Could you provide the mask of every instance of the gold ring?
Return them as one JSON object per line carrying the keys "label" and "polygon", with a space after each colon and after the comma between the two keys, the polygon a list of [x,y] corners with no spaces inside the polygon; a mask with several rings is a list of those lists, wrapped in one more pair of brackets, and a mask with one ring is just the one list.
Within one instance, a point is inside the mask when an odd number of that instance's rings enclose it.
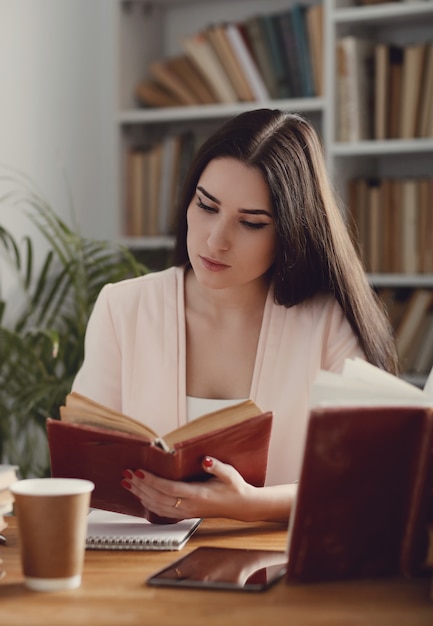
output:
{"label": "gold ring", "polygon": [[180,505],[182,501],[182,498],[178,497],[176,500],[175,504],[174,505],[173,504],[174,508],[178,508]]}

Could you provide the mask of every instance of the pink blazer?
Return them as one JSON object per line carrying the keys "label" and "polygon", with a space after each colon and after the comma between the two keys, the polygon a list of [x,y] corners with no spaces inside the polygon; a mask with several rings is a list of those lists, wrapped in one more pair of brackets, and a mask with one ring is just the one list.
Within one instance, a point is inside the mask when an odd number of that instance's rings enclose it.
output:
{"label": "pink blazer", "polygon": [[[144,422],[162,435],[187,422],[186,410],[184,269],[173,267],[163,271],[105,286],[101,291],[88,324],[85,343],[85,360],[73,384],[73,389],[98,401]],[[250,397],[264,410],[273,410],[274,414],[267,479],[267,485],[289,483],[298,480],[308,413],[308,403],[310,386],[320,368],[340,372],[345,357],[364,356],[357,340],[335,299],[329,296],[318,296],[307,303],[289,308],[274,304],[271,289],[266,302],[250,393]]]}

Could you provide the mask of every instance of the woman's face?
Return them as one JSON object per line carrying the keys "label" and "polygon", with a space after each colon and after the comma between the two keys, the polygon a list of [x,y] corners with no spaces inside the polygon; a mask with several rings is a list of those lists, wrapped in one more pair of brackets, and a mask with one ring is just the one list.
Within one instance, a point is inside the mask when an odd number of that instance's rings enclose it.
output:
{"label": "woman's face", "polygon": [[245,165],[235,158],[217,158],[208,163],[200,178],[194,195],[187,211],[187,222],[188,226],[187,243],[189,257],[192,267],[199,282],[212,288],[219,289],[244,285],[261,280],[274,261],[276,248],[276,234],[271,205],[270,194],[263,175],[259,170]]}

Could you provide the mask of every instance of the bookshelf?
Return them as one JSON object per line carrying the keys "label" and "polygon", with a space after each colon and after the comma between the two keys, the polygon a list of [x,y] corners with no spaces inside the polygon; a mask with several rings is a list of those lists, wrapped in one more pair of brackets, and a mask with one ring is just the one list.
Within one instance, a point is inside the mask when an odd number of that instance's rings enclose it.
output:
{"label": "bookshelf", "polygon": [[290,3],[285,0],[268,0],[264,7],[262,0],[175,0],[156,0],[147,3],[142,0],[115,0],[118,28],[117,57],[118,90],[115,117],[118,152],[118,231],[120,240],[135,251],[147,250],[170,249],[173,243],[172,237],[166,235],[125,237],[125,208],[128,202],[127,193],[127,177],[125,169],[125,155],[136,144],[157,142],[171,133],[186,133],[192,131],[204,137],[218,127],[225,119],[247,110],[261,106],[280,108],[290,111],[305,113],[321,133],[326,123],[326,102],[324,96],[283,99],[270,99],[263,102],[241,102],[157,108],[141,107],[137,104],[136,89],[139,82],[149,77],[149,67],[152,61],[180,54],[182,50],[182,38],[200,31],[210,24],[231,21],[243,22],[253,15],[287,10]]}
{"label": "bookshelf", "polygon": [[[327,156],[329,165],[346,210],[350,211],[350,181],[359,178],[382,181],[399,181],[426,178],[431,180],[433,173],[433,134],[430,130],[430,136],[390,137],[375,139],[378,129],[374,126],[375,110],[374,73],[372,79],[372,101],[365,114],[371,117],[373,122],[370,128],[370,136],[356,141],[340,141],[341,123],[338,95],[338,40],[347,37],[361,38],[371,42],[373,63],[375,63],[374,49],[377,44],[392,45],[403,48],[419,42],[433,42],[433,2],[429,0],[358,5],[348,0],[335,0],[327,4],[326,23],[328,41],[333,41],[336,45],[326,48],[326,66],[328,70],[327,89],[327,103],[330,112],[325,129]],[[385,300],[392,294],[394,300],[403,302],[407,310],[415,292],[433,288],[433,267],[421,268],[413,259],[420,253],[418,236],[417,242],[413,244],[408,263],[391,272],[385,264],[385,269],[373,271],[369,266],[373,259],[367,257],[366,262],[371,282]],[[379,231],[378,246],[384,245],[385,234],[391,231],[407,209],[396,203],[389,209],[383,194],[380,198],[376,227]],[[423,385],[425,372],[416,371],[416,360],[412,349],[412,356],[406,353],[401,355],[405,375],[412,383]],[[410,224],[406,221],[406,227],[400,226],[402,233],[393,235],[401,256],[403,248],[408,247]],[[421,346],[428,335],[417,336],[414,330],[413,342]],[[432,217],[433,208],[431,194],[425,211]],[[431,217],[429,229],[433,228]],[[389,210],[389,218],[384,217]],[[368,210],[373,210],[371,203]]]}
{"label": "bookshelf", "polygon": [[[203,138],[229,117],[246,110],[263,106],[303,113],[313,122],[323,139],[328,166],[344,210],[348,211],[350,180],[361,177],[385,179],[391,178],[433,177],[433,136],[377,139],[373,136],[353,141],[340,141],[339,130],[340,123],[337,42],[344,37],[366,38],[374,44],[383,43],[404,46],[416,42],[433,40],[433,0],[396,1],[379,4],[362,4],[353,0],[323,0],[323,36],[325,44],[323,54],[323,89],[320,96],[270,99],[260,102],[237,102],[155,108],[139,106],[136,97],[137,85],[148,77],[151,62],[182,53],[182,38],[198,32],[211,24],[226,22],[243,22],[253,15],[283,11],[291,5],[291,0],[205,0],[113,0],[113,8],[116,13],[117,35],[115,55],[117,67],[118,91],[115,101],[115,128],[118,150],[117,186],[118,206],[118,238],[138,254],[143,251],[158,254],[161,263],[167,258],[174,242],[171,235],[125,236],[125,218],[128,196],[127,154],[136,145],[158,143],[170,134],[193,132]],[[375,272],[370,274],[371,283],[378,289],[413,290],[424,288],[433,289],[433,270],[428,272]],[[429,212],[433,211],[430,199]]]}
{"label": "bookshelf", "polygon": [[[327,61],[328,75],[327,103],[330,111],[325,129],[328,162],[344,201],[347,206],[347,182],[350,178],[358,176],[382,177],[391,176],[431,176],[433,163],[433,136],[404,139],[400,138],[376,140],[372,137],[360,141],[346,142],[338,142],[338,99],[336,46],[328,46],[325,52]],[[327,2],[326,23],[328,41],[336,42],[341,38],[348,35],[367,39],[374,43],[383,42],[404,45],[418,41],[433,41],[433,4],[432,0],[390,2],[385,4],[358,6],[348,0],[331,0]],[[372,115],[372,111],[368,109],[367,114]]]}

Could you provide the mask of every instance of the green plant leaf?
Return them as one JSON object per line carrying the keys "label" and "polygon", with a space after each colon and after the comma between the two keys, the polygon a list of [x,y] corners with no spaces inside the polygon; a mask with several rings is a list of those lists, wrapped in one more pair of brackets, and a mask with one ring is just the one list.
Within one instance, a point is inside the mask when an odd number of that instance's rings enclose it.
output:
{"label": "green plant leaf", "polygon": [[5,227],[0,225],[0,253],[16,276],[21,291],[22,309],[12,322],[4,322],[8,308],[11,304],[1,294],[0,313],[0,462],[16,463],[20,468],[21,475],[48,475],[49,467],[45,429],[45,421],[48,416],[58,418],[60,406],[64,401],[84,357],[84,337],[89,316],[100,290],[104,284],[144,274],[148,271],[125,247],[110,242],[86,238],[70,229],[45,200],[27,176],[11,168],[0,177],[0,184],[9,187],[0,197],[0,217],[2,210],[13,211],[29,220],[43,236],[47,246],[47,253],[38,268],[35,263],[35,245],[29,234],[19,242]]}

